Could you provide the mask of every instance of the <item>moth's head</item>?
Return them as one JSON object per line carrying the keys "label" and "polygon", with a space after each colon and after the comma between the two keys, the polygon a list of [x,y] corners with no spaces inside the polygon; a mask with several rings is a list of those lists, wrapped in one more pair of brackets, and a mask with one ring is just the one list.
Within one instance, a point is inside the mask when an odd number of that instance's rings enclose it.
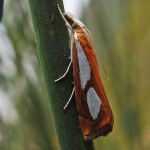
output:
{"label": "moth's head", "polygon": [[66,12],[68,13],[63,13],[63,14],[65,18],[72,28],[73,30],[79,27],[79,25],[82,29],[84,26],[85,25],[71,14],[72,13]]}

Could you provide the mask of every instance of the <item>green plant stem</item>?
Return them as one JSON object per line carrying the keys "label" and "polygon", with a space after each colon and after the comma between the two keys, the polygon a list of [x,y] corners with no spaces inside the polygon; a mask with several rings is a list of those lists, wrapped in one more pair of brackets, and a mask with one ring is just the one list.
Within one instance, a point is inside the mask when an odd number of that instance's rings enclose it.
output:
{"label": "green plant stem", "polygon": [[67,76],[62,80],[57,83],[54,82],[54,80],[60,77],[65,72],[70,61],[69,56],[70,56],[68,31],[62,18],[57,8],[57,3],[62,7],[62,0],[29,0],[30,7],[32,16],[35,33],[36,39],[39,55],[44,77],[49,98],[50,105],[53,118],[56,129],[57,134],[61,150],[93,150],[93,142],[85,142],[83,138],[79,124],[75,101],[74,97],[65,111],[63,108],[67,102],[69,98],[73,88],[73,83],[72,70],[70,70]]}
{"label": "green plant stem", "polygon": [[0,21],[2,21],[3,11],[3,6],[4,0],[0,0]]}

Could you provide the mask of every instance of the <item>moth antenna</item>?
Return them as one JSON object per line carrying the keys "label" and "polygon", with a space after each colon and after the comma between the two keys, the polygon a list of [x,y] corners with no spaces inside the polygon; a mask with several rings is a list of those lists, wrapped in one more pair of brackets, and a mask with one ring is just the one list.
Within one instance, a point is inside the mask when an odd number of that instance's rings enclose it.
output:
{"label": "moth antenna", "polygon": [[[107,74],[104,67],[103,63],[100,56],[96,47],[93,39],[91,34],[87,28],[86,27],[85,25],[83,28],[83,30],[84,28],[86,32],[85,32],[87,36],[87,37],[91,42],[94,47],[94,48],[96,51],[98,55],[98,58],[96,57],[98,62],[100,62],[101,66],[98,67],[100,67],[100,71],[104,80],[109,80],[107,76]],[[97,59],[99,58],[99,60]],[[102,70],[103,70],[103,71],[102,72]],[[104,72],[104,73],[103,74],[103,72]]]}
{"label": "moth antenna", "polygon": [[70,25],[67,21],[62,12],[59,6],[59,4],[57,4],[58,9],[62,17],[65,22],[67,27],[72,31],[72,27]]}

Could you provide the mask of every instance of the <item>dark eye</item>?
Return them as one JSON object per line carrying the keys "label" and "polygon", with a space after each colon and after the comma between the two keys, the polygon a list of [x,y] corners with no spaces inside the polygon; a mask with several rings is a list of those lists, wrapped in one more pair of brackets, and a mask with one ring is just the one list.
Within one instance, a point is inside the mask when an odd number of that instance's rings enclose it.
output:
{"label": "dark eye", "polygon": [[78,28],[78,24],[74,22],[72,25],[73,30],[74,29]]}

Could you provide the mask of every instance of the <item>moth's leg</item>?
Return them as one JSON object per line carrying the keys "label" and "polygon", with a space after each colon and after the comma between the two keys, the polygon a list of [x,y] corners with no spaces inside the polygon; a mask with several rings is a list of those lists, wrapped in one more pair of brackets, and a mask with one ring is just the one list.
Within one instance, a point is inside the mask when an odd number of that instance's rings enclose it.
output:
{"label": "moth's leg", "polygon": [[66,109],[70,102],[73,96],[75,91],[75,87],[74,87],[70,97],[67,103],[64,108],[65,109]]}
{"label": "moth's leg", "polygon": [[63,76],[62,76],[56,80],[55,81],[55,82],[59,81],[65,77],[69,71],[70,68],[72,63],[73,57],[72,59],[73,46],[73,36],[71,36],[71,40],[70,44],[71,54],[70,53],[71,57],[69,57],[71,60],[67,69]]}
{"label": "moth's leg", "polygon": [[59,81],[65,77],[69,71],[70,68],[72,63],[72,60],[71,60],[67,69],[63,76],[62,76],[59,78],[55,80],[55,82]]}

